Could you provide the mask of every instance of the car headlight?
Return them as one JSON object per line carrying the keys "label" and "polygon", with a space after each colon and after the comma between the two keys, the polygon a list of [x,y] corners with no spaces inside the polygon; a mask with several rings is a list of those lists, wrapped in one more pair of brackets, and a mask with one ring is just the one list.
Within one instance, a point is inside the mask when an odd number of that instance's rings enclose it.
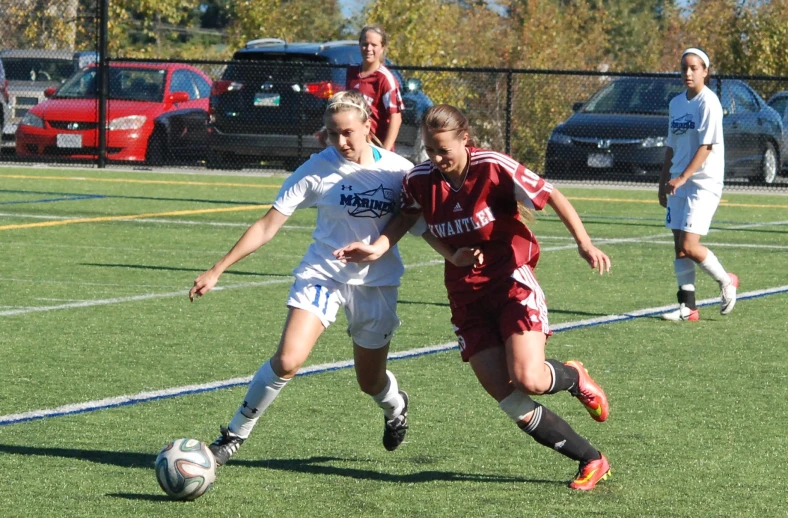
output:
{"label": "car headlight", "polygon": [[664,147],[666,144],[666,139],[663,135],[659,137],[649,137],[645,139],[641,142],[641,146],[647,148]]}
{"label": "car headlight", "polygon": [[107,124],[107,129],[111,131],[118,130],[135,130],[141,128],[145,123],[147,119],[145,116],[133,115],[114,119]]}
{"label": "car headlight", "polygon": [[549,138],[549,142],[566,145],[572,145],[572,139],[568,136],[553,130]]}
{"label": "car headlight", "polygon": [[43,128],[44,126],[43,119],[35,115],[30,112],[27,112],[20,121],[19,125],[22,126],[22,125],[27,126],[38,128]]}

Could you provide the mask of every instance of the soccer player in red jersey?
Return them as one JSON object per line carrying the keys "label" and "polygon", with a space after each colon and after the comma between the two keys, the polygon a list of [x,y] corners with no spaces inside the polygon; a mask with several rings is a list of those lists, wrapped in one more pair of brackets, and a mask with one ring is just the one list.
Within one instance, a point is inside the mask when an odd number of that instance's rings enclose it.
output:
{"label": "soccer player in red jersey", "polygon": [[385,149],[393,151],[395,143],[402,121],[402,112],[404,108],[402,97],[397,80],[384,64],[387,45],[387,35],[381,27],[376,25],[368,25],[361,30],[359,40],[362,58],[361,64],[348,67],[346,81],[346,88],[357,90],[363,94],[371,111],[371,131],[379,140]]}
{"label": "soccer player in red jersey", "polygon": [[446,259],[444,276],[450,302],[452,318],[463,360],[469,363],[481,385],[498,402],[501,409],[539,443],[579,462],[579,472],[569,487],[589,491],[611,471],[608,460],[564,420],[528,396],[567,391],[580,400],[594,419],[601,422],[608,418],[608,398],[579,361],[562,362],[545,358],[546,339],[550,334],[545,297],[533,273],[539,257],[539,244],[530,230],[521,220],[520,209],[539,210],[549,204],[576,240],[580,255],[600,274],[610,269],[610,259],[593,245],[575,209],[557,189],[510,157],[494,151],[469,147],[469,128],[467,118],[457,109],[448,105],[436,105],[427,111],[422,123],[425,148],[431,160],[413,168],[403,180],[403,204],[401,213],[389,222],[379,238],[372,244],[356,242],[334,251],[336,258],[351,262],[369,262],[381,257],[422,215],[431,233],[447,248],[440,252]]}

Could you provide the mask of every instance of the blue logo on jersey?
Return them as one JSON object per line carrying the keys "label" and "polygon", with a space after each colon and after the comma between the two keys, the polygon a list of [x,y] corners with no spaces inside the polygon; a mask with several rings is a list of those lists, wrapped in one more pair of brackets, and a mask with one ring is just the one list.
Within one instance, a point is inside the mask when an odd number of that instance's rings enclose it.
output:
{"label": "blue logo on jersey", "polygon": [[395,208],[395,193],[393,189],[384,188],[381,183],[379,187],[365,192],[349,194],[340,194],[340,205],[349,207],[348,214],[355,217],[376,218],[380,218],[393,212]]}
{"label": "blue logo on jersey", "polygon": [[695,124],[692,120],[692,114],[686,114],[682,116],[672,120],[671,123],[671,130],[674,135],[681,135],[685,134],[688,130],[695,129]]}

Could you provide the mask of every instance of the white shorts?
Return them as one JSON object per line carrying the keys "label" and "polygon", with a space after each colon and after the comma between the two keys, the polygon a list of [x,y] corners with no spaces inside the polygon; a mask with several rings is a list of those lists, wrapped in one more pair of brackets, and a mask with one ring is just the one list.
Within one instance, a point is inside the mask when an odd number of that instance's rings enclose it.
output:
{"label": "white shorts", "polygon": [[720,201],[720,197],[710,191],[699,189],[693,189],[685,196],[669,195],[667,203],[666,224],[667,228],[705,236],[709,231],[712,220]]}
{"label": "white shorts", "polygon": [[304,279],[297,276],[287,300],[287,306],[308,311],[316,315],[327,329],[335,321],[339,307],[343,305],[348,321],[348,334],[356,344],[367,349],[378,349],[389,343],[395,330],[399,327],[401,323],[396,313],[398,290],[396,286],[373,287],[340,283],[324,279]]}

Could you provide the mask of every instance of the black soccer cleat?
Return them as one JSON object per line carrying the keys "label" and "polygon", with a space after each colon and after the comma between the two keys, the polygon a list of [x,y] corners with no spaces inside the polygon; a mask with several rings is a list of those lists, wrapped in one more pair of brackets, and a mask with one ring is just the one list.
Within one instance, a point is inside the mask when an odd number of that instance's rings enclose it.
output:
{"label": "black soccer cleat", "polygon": [[245,440],[230,432],[228,428],[222,426],[220,429],[221,434],[209,447],[215,458],[217,466],[222,466],[234,455]]}
{"label": "black soccer cleat", "polygon": [[383,438],[383,444],[386,450],[390,451],[394,451],[403,441],[407,432],[408,426],[407,420],[408,400],[408,394],[400,389],[399,393],[404,401],[404,407],[402,412],[398,415],[390,419],[385,419],[385,424]]}

